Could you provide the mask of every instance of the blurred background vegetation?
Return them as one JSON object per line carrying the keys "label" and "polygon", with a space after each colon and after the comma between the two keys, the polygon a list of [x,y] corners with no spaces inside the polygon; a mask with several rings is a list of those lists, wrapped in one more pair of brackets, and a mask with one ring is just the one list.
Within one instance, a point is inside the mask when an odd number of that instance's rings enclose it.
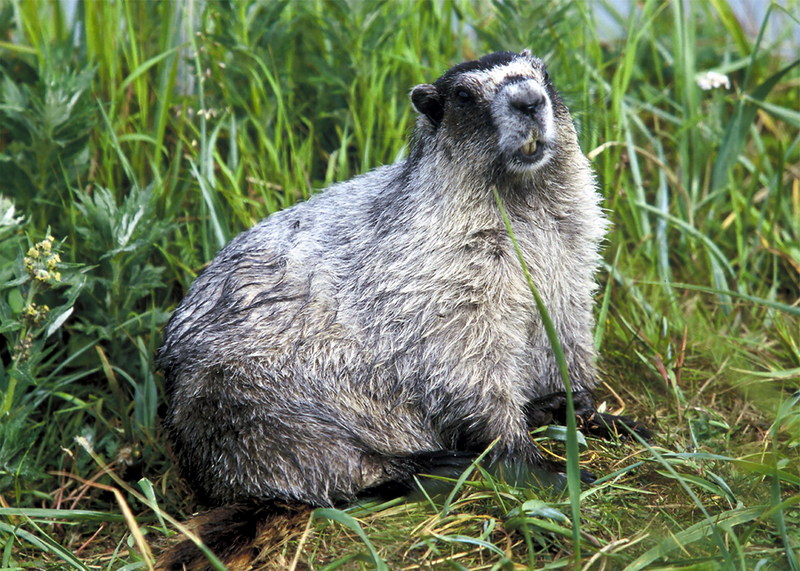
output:
{"label": "blurred background vegetation", "polygon": [[[183,519],[196,508],[175,472],[160,430],[161,379],[152,366],[162,327],[189,284],[226,241],[261,218],[329,184],[404,156],[414,117],[407,96],[412,85],[433,80],[452,64],[496,50],[530,48],[543,59],[574,116],[583,146],[597,171],[614,225],[606,245],[597,334],[606,405],[651,424],[657,435],[652,445],[593,442],[581,457],[602,479],[582,495],[583,568],[798,568],[800,480],[800,152],[800,6],[796,0],[767,5],[755,2],[444,0],[434,2],[330,0],[202,2],[0,0],[0,335],[0,567],[143,568],[173,528],[163,518]],[[271,557],[306,568],[406,566],[469,568],[560,567],[574,560],[565,501],[557,492],[513,489],[487,477],[467,480],[448,501],[367,505],[316,520],[305,538],[281,545]],[[559,454],[559,439],[541,440]]]}

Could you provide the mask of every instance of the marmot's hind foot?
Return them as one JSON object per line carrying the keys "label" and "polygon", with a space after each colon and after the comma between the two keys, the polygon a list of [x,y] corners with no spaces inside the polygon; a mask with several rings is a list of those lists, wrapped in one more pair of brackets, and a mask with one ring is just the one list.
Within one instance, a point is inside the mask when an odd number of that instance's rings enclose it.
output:
{"label": "marmot's hind foot", "polygon": [[[600,412],[596,410],[594,398],[590,391],[577,391],[573,393],[574,410],[578,421],[578,428],[589,435],[605,439],[614,438],[627,438],[631,436],[630,431],[647,440],[651,438],[652,433],[645,425],[625,416],[618,416]],[[531,429],[550,424],[566,425],[567,407],[566,392],[555,392],[530,401],[525,408],[528,424]]]}

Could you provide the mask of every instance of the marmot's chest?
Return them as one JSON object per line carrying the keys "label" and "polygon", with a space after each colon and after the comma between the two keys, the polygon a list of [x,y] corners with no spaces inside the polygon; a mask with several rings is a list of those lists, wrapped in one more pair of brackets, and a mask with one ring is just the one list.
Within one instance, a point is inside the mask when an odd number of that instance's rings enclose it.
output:
{"label": "marmot's chest", "polygon": [[561,290],[565,287],[566,277],[576,272],[576,254],[553,220],[544,220],[540,223],[526,226],[515,233],[516,247],[505,227],[485,228],[468,232],[453,267],[462,268],[465,285],[485,289],[487,294],[495,296],[496,302],[510,301],[517,296],[532,300],[529,283],[525,274],[526,270],[545,300],[556,300],[562,295]]}

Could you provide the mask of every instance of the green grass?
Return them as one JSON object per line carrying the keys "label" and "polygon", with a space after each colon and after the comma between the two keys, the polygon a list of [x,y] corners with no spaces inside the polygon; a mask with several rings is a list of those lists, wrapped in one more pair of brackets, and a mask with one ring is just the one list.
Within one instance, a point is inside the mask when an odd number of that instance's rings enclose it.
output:
{"label": "green grass", "polygon": [[[613,223],[597,303],[603,401],[653,426],[653,443],[593,441],[580,450],[580,462],[601,477],[578,497],[508,486],[478,469],[467,473],[449,497],[357,505],[346,510],[323,510],[268,555],[274,565],[303,568],[575,568],[800,569],[800,63],[797,59],[798,0],[770,10],[783,15],[783,30],[747,33],[725,0],[693,3],[644,0],[632,15],[618,15],[619,38],[603,38],[585,2],[349,2],[321,0],[217,3],[79,2],[77,22],[69,24],[58,1],[0,0],[0,269],[0,392],[0,568],[146,569],[152,556],[196,507],[170,460],[160,427],[162,380],[152,369],[161,328],[188,285],[225,241],[266,215],[308,197],[314,190],[403,156],[413,119],[407,92],[457,62],[492,50],[529,48],[544,58],[579,127],[581,142],[598,174]],[[709,69],[728,74],[732,87],[701,91],[695,79]],[[563,431],[535,435],[552,454],[565,454]]]}

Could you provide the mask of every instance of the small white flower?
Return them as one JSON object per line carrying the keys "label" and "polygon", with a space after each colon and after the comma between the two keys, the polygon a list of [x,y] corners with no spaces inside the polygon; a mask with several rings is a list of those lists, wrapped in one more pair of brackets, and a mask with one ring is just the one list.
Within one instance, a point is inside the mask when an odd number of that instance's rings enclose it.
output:
{"label": "small white flower", "polygon": [[696,77],[697,86],[704,90],[708,90],[723,87],[726,89],[730,89],[730,81],[728,76],[715,71],[708,71]]}

